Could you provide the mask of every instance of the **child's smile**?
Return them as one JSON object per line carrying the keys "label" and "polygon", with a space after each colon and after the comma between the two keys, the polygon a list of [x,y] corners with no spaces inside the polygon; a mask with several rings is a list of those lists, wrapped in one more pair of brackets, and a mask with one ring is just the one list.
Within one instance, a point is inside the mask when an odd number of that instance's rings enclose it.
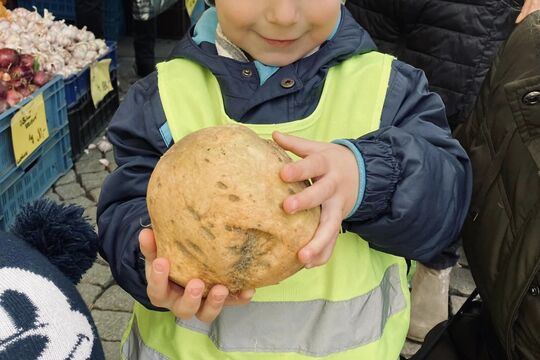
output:
{"label": "child's smile", "polygon": [[283,40],[275,39],[271,39],[263,37],[263,39],[267,41],[267,42],[270,46],[282,48],[287,47],[293,44],[296,40],[296,39]]}
{"label": "child's smile", "polygon": [[284,66],[292,63],[308,54],[319,46],[329,37],[339,20],[341,1],[337,0],[216,0],[216,9],[220,25],[226,37],[232,42],[246,52],[253,58],[267,65]]}

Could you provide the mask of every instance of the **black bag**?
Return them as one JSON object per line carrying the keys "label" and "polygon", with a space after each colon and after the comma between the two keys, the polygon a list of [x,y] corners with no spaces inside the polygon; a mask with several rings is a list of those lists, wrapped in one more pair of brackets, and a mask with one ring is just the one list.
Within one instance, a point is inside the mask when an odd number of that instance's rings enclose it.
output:
{"label": "black bag", "polygon": [[478,297],[478,293],[476,289],[456,314],[450,319],[439,324],[432,329],[426,337],[422,347],[414,356],[409,359],[413,360],[505,360],[504,352],[501,346],[493,332],[482,302]]}

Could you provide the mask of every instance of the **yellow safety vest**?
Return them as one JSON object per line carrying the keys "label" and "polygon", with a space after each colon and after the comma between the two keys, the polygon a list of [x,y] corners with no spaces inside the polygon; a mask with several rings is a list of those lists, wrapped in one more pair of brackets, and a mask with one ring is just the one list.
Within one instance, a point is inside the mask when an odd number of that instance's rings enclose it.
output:
{"label": "yellow safety vest", "polygon": [[[176,360],[211,359],[257,360],[284,359],[294,360],[319,358],[332,359],[351,359],[396,360],[404,343],[409,323],[409,296],[406,277],[406,264],[402,258],[371,249],[367,242],[354,233],[347,232],[339,235],[332,257],[325,266],[302,270],[279,284],[258,289],[251,303],[247,305],[226,307],[217,319],[211,324],[202,323],[195,318],[189,321],[177,320],[172,313],[151,311],[137,304],[122,346],[122,356],[126,359],[172,359]],[[330,69],[317,109],[307,118],[286,123],[247,125],[262,137],[270,137],[275,130],[319,141],[358,137],[378,129],[389,80],[393,58],[376,52],[356,56]],[[175,141],[196,130],[206,127],[236,122],[225,114],[219,83],[211,72],[197,63],[184,59],[175,59],[158,65],[158,88],[170,131]]]}

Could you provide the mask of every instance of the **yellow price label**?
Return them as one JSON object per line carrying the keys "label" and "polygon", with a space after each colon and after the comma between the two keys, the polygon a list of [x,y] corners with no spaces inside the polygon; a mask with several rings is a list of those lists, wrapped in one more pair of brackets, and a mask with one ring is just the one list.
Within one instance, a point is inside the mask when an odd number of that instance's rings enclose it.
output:
{"label": "yellow price label", "polygon": [[90,80],[91,94],[93,102],[95,107],[99,106],[98,105],[113,88],[110,77],[110,73],[109,70],[111,61],[110,57],[97,62],[91,65],[90,70]]}
{"label": "yellow price label", "polygon": [[185,6],[188,13],[190,17],[192,13],[194,8],[197,3],[198,0],[185,0]]}
{"label": "yellow price label", "polygon": [[11,127],[12,143],[16,165],[18,166],[36,150],[49,136],[43,94],[40,94],[17,112],[13,117],[11,121]]}

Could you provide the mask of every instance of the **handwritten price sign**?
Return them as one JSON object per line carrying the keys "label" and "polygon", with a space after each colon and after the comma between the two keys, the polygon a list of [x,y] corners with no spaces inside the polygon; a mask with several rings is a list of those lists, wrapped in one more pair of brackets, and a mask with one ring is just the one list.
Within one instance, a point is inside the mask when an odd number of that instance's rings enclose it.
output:
{"label": "handwritten price sign", "polygon": [[14,152],[15,160],[17,166],[21,164],[28,157],[49,137],[49,133],[47,124],[43,94],[40,94],[17,112],[13,117],[11,121],[11,126],[12,144]]}
{"label": "handwritten price sign", "polygon": [[90,70],[90,76],[91,94],[94,105],[97,108],[98,105],[113,88],[110,77],[109,66],[110,68],[111,59],[104,59],[91,65]]}

